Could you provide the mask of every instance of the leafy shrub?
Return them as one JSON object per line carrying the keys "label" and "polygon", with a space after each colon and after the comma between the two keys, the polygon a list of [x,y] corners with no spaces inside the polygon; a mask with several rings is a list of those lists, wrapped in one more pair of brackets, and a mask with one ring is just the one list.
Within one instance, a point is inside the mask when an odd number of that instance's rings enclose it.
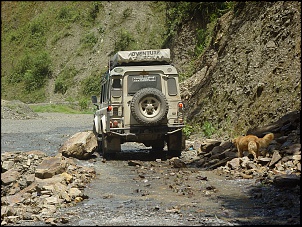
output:
{"label": "leafy shrub", "polygon": [[11,84],[21,83],[19,82],[23,81],[23,76],[19,73],[15,72],[13,73],[7,78],[7,82]]}
{"label": "leafy shrub", "polygon": [[98,39],[93,32],[88,34],[85,37],[80,40],[80,41],[83,45],[84,48],[91,48],[97,43]]}
{"label": "leafy shrub", "polygon": [[64,7],[60,8],[57,18],[62,21],[73,22],[77,21],[79,19],[80,15],[76,10],[69,6],[62,6]]}
{"label": "leafy shrub", "polygon": [[51,60],[49,55],[48,52],[42,51],[36,54],[29,54],[27,51],[18,63],[16,69],[11,75],[9,81],[12,83],[18,83],[24,81],[25,83],[25,90],[29,91],[34,90],[35,90],[42,87],[45,83],[46,79],[51,75]]}
{"label": "leafy shrub", "polygon": [[65,20],[69,18],[70,18],[70,14],[69,9],[68,7],[64,7],[60,8],[58,16],[59,19]]}
{"label": "leafy shrub", "polygon": [[54,92],[57,93],[65,94],[68,88],[68,84],[66,82],[63,78],[59,78],[55,80],[55,85]]}
{"label": "leafy shrub", "polygon": [[215,130],[215,129],[210,122],[206,121],[205,121],[202,127],[202,130],[205,136],[208,137],[214,134]]}
{"label": "leafy shrub", "polygon": [[89,106],[89,101],[85,98],[81,98],[79,101],[80,110],[87,110]]}
{"label": "leafy shrub", "polygon": [[37,35],[39,36],[44,35],[44,28],[45,30],[43,23],[41,21],[37,20],[34,21],[29,24],[30,31],[32,36],[33,35]]}
{"label": "leafy shrub", "polygon": [[105,29],[101,26],[97,28],[97,29],[99,33],[99,34],[103,34],[105,31]]}
{"label": "leafy shrub", "polygon": [[83,80],[82,79],[81,86],[81,91],[83,95],[88,96],[99,94],[100,94],[101,90],[100,81],[100,75],[96,73],[92,73],[91,76],[88,77]]}
{"label": "leafy shrub", "polygon": [[39,77],[42,79],[46,78],[46,76],[50,76],[51,72],[51,60],[49,55],[48,52],[43,51],[34,57],[34,71],[37,76],[35,77]]}
{"label": "leafy shrub", "polygon": [[75,68],[74,66],[66,68],[65,68],[58,76],[55,81],[55,85],[54,92],[57,93],[65,94],[69,86],[72,86],[73,82],[73,78],[75,77],[78,72]]}
{"label": "leafy shrub", "polygon": [[129,50],[129,49],[134,42],[135,44],[135,40],[128,31],[122,30],[121,29],[117,42],[116,40],[115,45],[114,52],[120,51]]}
{"label": "leafy shrub", "polygon": [[185,126],[182,130],[185,136],[185,138],[189,138],[192,133],[193,133],[193,127],[189,125],[185,124]]}
{"label": "leafy shrub", "polygon": [[131,9],[133,8],[128,8],[124,10],[123,13],[123,19],[127,19],[128,18],[131,16],[133,10]]}
{"label": "leafy shrub", "polygon": [[185,2],[181,1],[179,2],[175,2],[167,1],[166,4],[166,9],[167,25],[168,27],[164,44],[169,44],[172,38],[177,32],[183,23],[194,18],[198,20],[202,19],[202,24],[197,34],[197,38],[198,42],[196,48],[196,52],[197,54],[201,53],[208,43],[206,42],[206,38],[209,39],[210,31],[208,31],[207,26],[208,23],[212,22],[225,13],[230,10],[235,6],[234,2]]}
{"label": "leafy shrub", "polygon": [[201,54],[206,46],[207,42],[207,40],[208,34],[206,29],[202,29],[202,28],[198,30],[197,33],[196,37],[197,41],[196,48],[195,47],[195,52],[197,56]]}
{"label": "leafy shrub", "polygon": [[33,67],[33,61],[32,56],[28,53],[30,52],[25,52],[23,56],[22,56],[20,60],[17,64],[16,69],[16,73],[23,74],[25,74],[25,72]]}
{"label": "leafy shrub", "polygon": [[24,75],[25,89],[25,90],[29,92],[32,88],[32,90],[36,90],[39,86],[39,82],[35,79],[35,77],[32,72],[31,70],[27,70]]}
{"label": "leafy shrub", "polygon": [[22,42],[22,36],[20,31],[19,30],[15,31],[17,30],[14,30],[10,32],[9,37],[9,42],[11,43],[13,42],[20,43],[21,40]]}
{"label": "leafy shrub", "polygon": [[88,17],[88,21],[95,21],[96,17],[97,19],[97,15],[99,12],[99,8],[101,7],[99,7],[101,3],[96,1],[96,2],[91,3],[93,4],[92,7],[89,8]]}

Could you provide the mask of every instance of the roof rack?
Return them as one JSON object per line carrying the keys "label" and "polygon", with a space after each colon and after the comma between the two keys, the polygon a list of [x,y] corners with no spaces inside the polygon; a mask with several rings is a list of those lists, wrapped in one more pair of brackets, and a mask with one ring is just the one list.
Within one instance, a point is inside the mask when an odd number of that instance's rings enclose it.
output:
{"label": "roof rack", "polygon": [[155,49],[151,50],[144,50],[124,51],[119,51],[111,58],[110,63],[110,68],[117,67],[115,66],[130,65],[140,65],[148,63],[149,64],[169,64],[170,62],[170,49]]}

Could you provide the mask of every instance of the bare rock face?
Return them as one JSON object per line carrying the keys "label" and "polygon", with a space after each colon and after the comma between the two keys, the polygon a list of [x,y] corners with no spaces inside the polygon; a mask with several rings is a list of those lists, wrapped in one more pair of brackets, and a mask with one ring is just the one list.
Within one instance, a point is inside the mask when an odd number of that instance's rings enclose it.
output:
{"label": "bare rock face", "polygon": [[[274,131],[279,130],[276,124],[270,124],[288,113],[293,112],[287,119],[282,119],[284,126],[289,129],[295,125],[296,111],[301,109],[301,17],[301,2],[277,1],[279,2],[259,2],[255,4],[245,4],[241,11],[230,11],[217,20],[210,44],[195,62],[193,75],[180,84],[181,95],[186,107],[187,122],[202,126],[206,121],[211,122],[212,126],[223,134],[231,137],[235,134],[240,135],[244,133],[251,127],[250,134],[261,135],[267,131]],[[177,40],[172,48],[172,52],[176,57],[172,60],[176,66],[190,65],[190,60],[184,62],[183,52],[188,51],[191,45],[186,45],[188,39],[183,39],[187,34],[187,23],[178,32]],[[265,131],[254,131],[255,127],[266,125]],[[191,20],[192,25],[198,21]]]}
{"label": "bare rock face", "polygon": [[92,131],[89,131],[85,132],[79,132],[75,134],[66,141],[61,147],[58,152],[63,154],[63,156],[68,157],[74,157],[80,159],[86,159],[90,158],[92,154],[96,151],[97,147],[97,141]]}

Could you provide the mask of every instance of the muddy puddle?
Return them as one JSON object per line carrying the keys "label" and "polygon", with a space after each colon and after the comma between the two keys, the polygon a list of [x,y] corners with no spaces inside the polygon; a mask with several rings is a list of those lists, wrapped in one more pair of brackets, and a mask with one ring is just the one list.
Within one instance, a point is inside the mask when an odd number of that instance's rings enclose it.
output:
{"label": "muddy puddle", "polygon": [[[249,223],[249,219],[253,219],[256,214],[254,211],[254,205],[245,191],[250,185],[254,184],[254,180],[228,180],[210,171],[204,171],[197,168],[188,168],[180,169],[171,167],[169,160],[157,160],[142,161],[138,159],[129,160],[129,151],[125,148],[118,160],[108,160],[104,161],[102,157],[98,157],[88,163],[85,161],[79,161],[79,164],[93,166],[96,170],[97,176],[88,186],[85,190],[85,194],[90,198],[80,203],[75,207],[61,209],[59,214],[64,215],[70,214],[74,216],[69,224],[74,225],[78,224],[81,225],[236,225],[244,223]],[[147,149],[132,148],[135,153],[134,157],[139,157],[145,159],[150,156]]]}

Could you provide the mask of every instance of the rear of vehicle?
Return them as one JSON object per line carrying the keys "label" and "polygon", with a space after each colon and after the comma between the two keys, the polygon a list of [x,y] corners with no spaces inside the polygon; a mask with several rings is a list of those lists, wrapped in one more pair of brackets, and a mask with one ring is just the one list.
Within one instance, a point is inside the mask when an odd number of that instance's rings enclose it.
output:
{"label": "rear of vehicle", "polygon": [[157,152],[162,152],[166,142],[169,156],[180,156],[182,147],[182,129],[184,125],[183,112],[183,106],[179,93],[178,74],[176,68],[169,63],[170,59],[170,49],[161,49],[159,50],[123,51],[119,51],[112,59],[110,68],[103,78],[101,95],[99,104],[94,98],[94,103],[99,107],[94,115],[94,125],[93,129],[98,140],[99,147],[104,156],[121,151],[121,144],[127,142],[138,142],[143,143],[146,147],[152,146],[152,151]]}

